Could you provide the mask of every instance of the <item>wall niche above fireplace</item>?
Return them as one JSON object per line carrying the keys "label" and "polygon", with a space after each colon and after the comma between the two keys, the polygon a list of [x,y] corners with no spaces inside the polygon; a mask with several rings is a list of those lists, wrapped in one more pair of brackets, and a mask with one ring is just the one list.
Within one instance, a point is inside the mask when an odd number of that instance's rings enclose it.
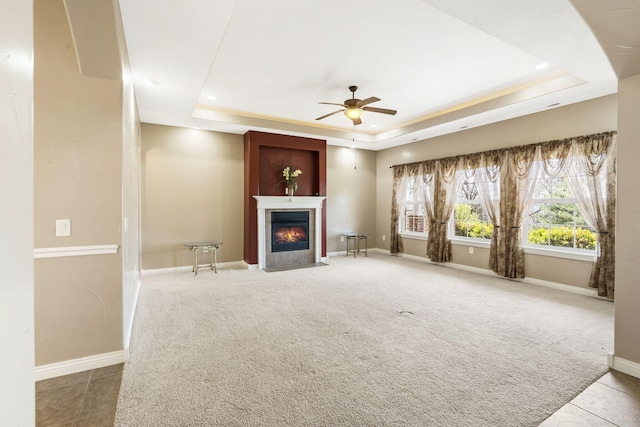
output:
{"label": "wall niche above fireplace", "polygon": [[260,170],[259,195],[276,196],[284,195],[286,186],[282,181],[283,177],[282,172],[285,166],[289,166],[295,169],[299,169],[303,172],[298,178],[298,187],[294,194],[301,196],[316,196],[320,195],[320,187],[318,170],[319,164],[319,152],[313,151],[266,146],[259,147],[259,164]]}

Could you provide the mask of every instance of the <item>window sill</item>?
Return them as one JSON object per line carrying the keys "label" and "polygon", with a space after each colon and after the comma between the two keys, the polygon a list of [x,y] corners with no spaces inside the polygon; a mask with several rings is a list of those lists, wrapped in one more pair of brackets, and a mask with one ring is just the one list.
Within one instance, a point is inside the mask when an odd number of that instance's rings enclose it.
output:
{"label": "window sill", "polygon": [[[584,253],[574,252],[549,248],[542,248],[526,246],[524,248],[524,253],[528,254],[544,256],[590,262],[594,260],[595,254],[591,253]],[[473,239],[461,237],[455,237],[450,239],[454,245],[477,247],[489,249],[490,247],[490,239]],[[427,241],[427,235],[416,234],[400,233],[401,238]]]}
{"label": "window sill", "polygon": [[581,252],[574,252],[565,250],[561,250],[549,248],[525,246],[524,249],[525,254],[529,254],[561,258],[577,260],[582,261],[594,261],[595,253]]}
{"label": "window sill", "polygon": [[[561,250],[549,248],[524,246],[524,250],[525,254],[529,254],[559,258],[569,259],[592,262],[596,254],[584,252],[574,252],[565,250]],[[490,245],[490,239],[485,240],[467,239],[460,237],[454,237],[456,238],[451,238],[452,244],[456,245],[477,247],[489,249]]]}
{"label": "window sill", "polygon": [[408,239],[421,240],[427,241],[427,236],[426,234],[400,233],[400,237]]}

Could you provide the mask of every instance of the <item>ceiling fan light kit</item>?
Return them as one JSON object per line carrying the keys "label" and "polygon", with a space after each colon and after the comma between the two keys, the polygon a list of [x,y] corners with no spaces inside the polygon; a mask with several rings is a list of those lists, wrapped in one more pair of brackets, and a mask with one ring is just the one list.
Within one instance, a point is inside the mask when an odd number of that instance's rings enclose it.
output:
{"label": "ceiling fan light kit", "polygon": [[355,93],[358,88],[357,86],[350,86],[349,89],[352,93],[352,98],[345,100],[342,104],[325,102],[320,102],[320,104],[335,105],[343,107],[343,108],[317,118],[315,120],[320,120],[343,111],[345,115],[352,120],[353,124],[356,125],[361,124],[361,117],[364,111],[380,113],[385,114],[394,115],[398,112],[395,110],[371,107],[367,107],[367,105],[382,100],[376,97],[370,97],[363,100],[357,99],[355,97]]}
{"label": "ceiling fan light kit", "polygon": [[344,113],[346,116],[352,120],[359,119],[364,111],[362,109],[355,107],[357,108],[350,108],[345,110]]}

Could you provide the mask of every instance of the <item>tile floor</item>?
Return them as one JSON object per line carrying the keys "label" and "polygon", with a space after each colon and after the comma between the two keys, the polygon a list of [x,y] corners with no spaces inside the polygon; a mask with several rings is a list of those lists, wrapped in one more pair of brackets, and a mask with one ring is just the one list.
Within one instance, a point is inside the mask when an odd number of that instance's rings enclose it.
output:
{"label": "tile floor", "polygon": [[[113,426],[123,364],[36,382],[36,423],[37,427],[68,426],[86,427],[91,426]],[[611,427],[616,426],[625,427],[640,426],[640,379],[629,376],[616,371],[610,371],[542,423],[541,427]]]}
{"label": "tile floor", "polygon": [[611,427],[615,426],[626,427],[640,426],[640,379],[612,370],[590,386],[570,402],[565,405],[541,424],[542,427],[589,427],[594,426]]}
{"label": "tile floor", "polygon": [[115,413],[122,375],[123,364],[116,365],[36,382],[36,426],[41,427],[76,427],[111,427],[114,423]]}

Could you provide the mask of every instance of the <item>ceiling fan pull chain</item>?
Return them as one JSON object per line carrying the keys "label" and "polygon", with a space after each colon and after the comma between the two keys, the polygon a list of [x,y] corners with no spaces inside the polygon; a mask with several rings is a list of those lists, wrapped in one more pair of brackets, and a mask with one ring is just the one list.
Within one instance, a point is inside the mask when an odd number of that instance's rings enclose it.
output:
{"label": "ceiling fan pull chain", "polygon": [[354,170],[358,169],[357,168],[357,164],[356,162],[357,158],[356,141],[356,127],[354,123],[353,128],[353,137],[352,135],[353,143],[354,161]]}

